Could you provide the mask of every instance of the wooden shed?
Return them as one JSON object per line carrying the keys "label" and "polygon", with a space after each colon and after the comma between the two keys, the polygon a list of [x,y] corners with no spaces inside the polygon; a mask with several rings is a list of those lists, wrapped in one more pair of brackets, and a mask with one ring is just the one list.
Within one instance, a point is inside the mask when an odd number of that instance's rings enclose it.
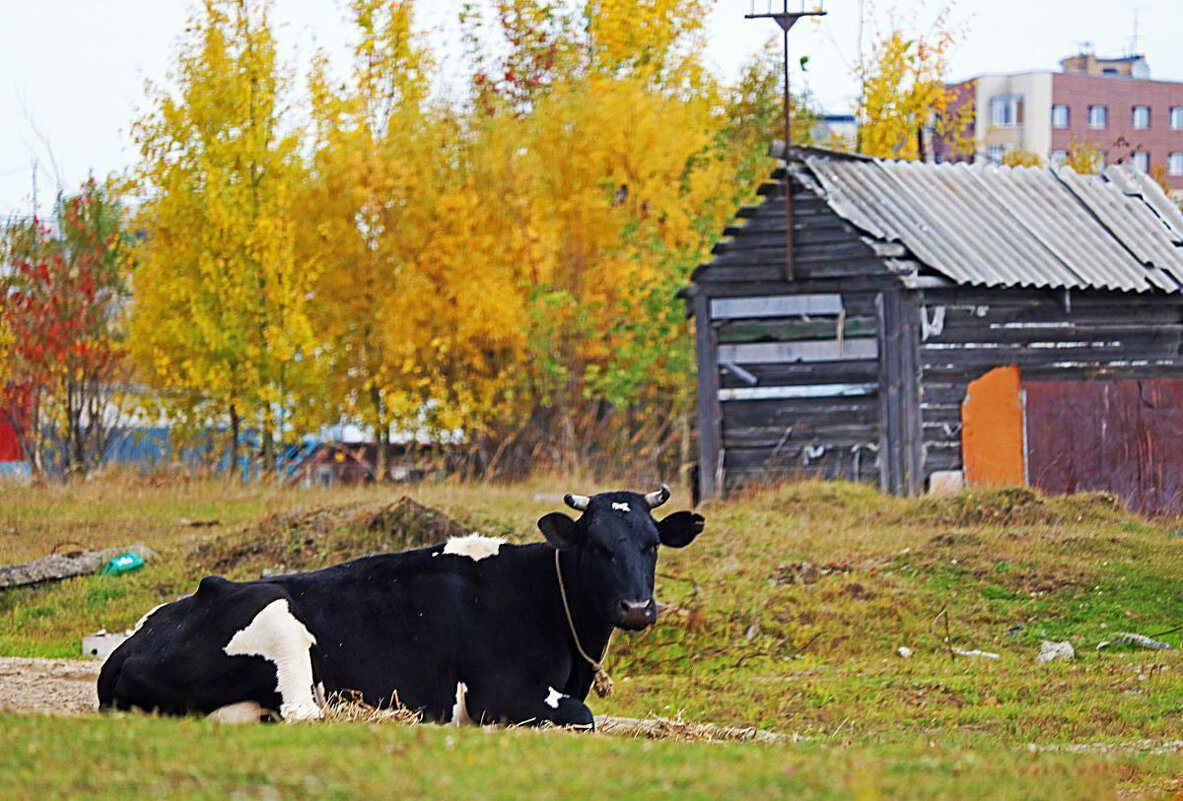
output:
{"label": "wooden shed", "polygon": [[804,148],[793,150],[788,172],[793,214],[793,276],[787,280],[785,250],[784,168],[761,188],[762,203],[742,209],[683,294],[696,321],[699,416],[699,493],[705,498],[751,483],[791,476],[841,478],[876,484],[888,493],[917,494],[937,485],[1029,483],[1049,491],[1111,490],[1144,512],[1183,512],[1183,215],[1148,176],[1111,166],[1100,176],[1080,176],[1070,170],[895,162]]}

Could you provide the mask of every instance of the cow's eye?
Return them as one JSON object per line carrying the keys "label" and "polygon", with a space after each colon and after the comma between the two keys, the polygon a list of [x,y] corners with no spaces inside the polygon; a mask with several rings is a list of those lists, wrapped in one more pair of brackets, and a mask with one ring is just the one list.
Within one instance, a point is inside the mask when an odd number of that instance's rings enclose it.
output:
{"label": "cow's eye", "polygon": [[591,554],[597,557],[608,557],[609,554],[606,548],[599,544],[594,542],[588,544],[588,549]]}

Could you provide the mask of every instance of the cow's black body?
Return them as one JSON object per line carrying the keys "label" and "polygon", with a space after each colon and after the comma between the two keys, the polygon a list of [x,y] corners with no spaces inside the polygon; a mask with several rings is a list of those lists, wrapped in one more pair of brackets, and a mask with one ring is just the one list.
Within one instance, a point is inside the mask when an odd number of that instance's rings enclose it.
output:
{"label": "cow's black body", "polygon": [[[552,544],[500,545],[495,554],[480,558],[444,552],[443,545],[401,553],[367,557],[317,571],[238,583],[215,577],[204,578],[196,592],[148,614],[138,631],[111,655],[99,675],[99,696],[102,707],[155,709],[167,714],[208,713],[233,702],[256,701],[265,709],[281,711],[284,700],[278,691],[276,662],[256,655],[228,655],[227,644],[270,604],[284,600],[290,613],[317,641],[309,649],[313,682],[322,684],[324,694],[359,692],[366,702],[378,706],[401,705],[443,722],[464,715],[483,722],[551,721],[571,725],[591,725],[591,713],[583,702],[592,683],[592,667],[578,654],[561,601]],[[558,514],[547,515],[539,524],[558,550],[572,616],[582,648],[594,657],[601,653],[615,624],[636,629],[653,621],[652,590],[657,538],[683,546],[702,528],[702,518],[683,511],[655,525],[639,493],[613,493],[595,496],[579,522]],[[622,598],[649,598],[645,619],[615,611]],[[613,499],[636,510],[626,514],[612,509]]]}

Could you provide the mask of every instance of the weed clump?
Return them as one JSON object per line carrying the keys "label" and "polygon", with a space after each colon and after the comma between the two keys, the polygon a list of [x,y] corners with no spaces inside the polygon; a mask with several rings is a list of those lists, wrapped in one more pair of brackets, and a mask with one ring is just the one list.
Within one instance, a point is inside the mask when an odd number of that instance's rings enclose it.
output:
{"label": "weed clump", "polygon": [[1008,487],[976,490],[961,493],[955,496],[939,498],[928,498],[920,502],[918,512],[925,521],[960,527],[987,525],[1011,526],[1058,524],[1063,518],[1062,514],[1049,506],[1041,496],[1029,487]]}

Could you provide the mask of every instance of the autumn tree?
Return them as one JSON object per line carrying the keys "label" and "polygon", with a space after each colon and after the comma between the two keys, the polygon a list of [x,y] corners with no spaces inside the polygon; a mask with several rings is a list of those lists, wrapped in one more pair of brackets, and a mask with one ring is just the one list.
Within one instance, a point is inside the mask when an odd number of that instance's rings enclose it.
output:
{"label": "autumn tree", "polygon": [[[542,457],[561,468],[593,467],[631,457],[640,464],[648,457],[671,463],[688,447],[685,423],[693,402],[693,341],[676,295],[738,201],[769,168],[767,127],[776,94],[763,72],[758,82],[732,94],[702,67],[701,4],[653,2],[589,2],[576,25],[544,4],[516,2],[503,35],[509,52],[503,61],[485,58],[477,72],[474,128],[470,146],[470,179],[450,201],[465,212],[438,215],[449,236],[477,243],[449,275],[465,278],[448,291],[498,299],[495,308],[471,317],[497,323],[463,345],[446,329],[436,333],[457,369],[446,383],[449,392],[465,386],[466,396],[448,395],[440,407],[463,412],[464,430],[475,435],[475,469],[514,472]],[[544,50],[517,28],[518,10],[548,32],[546,41],[563,43]],[[425,300],[405,297],[394,318],[414,317]]]}
{"label": "autumn tree", "polygon": [[125,403],[126,381],[121,315],[128,298],[121,261],[126,245],[119,206],[106,189],[89,179],[77,194],[59,197],[50,226],[39,220],[15,221],[6,228],[3,244],[4,268],[0,274],[0,415],[16,429],[35,474],[52,467],[64,476],[84,475],[99,465],[118,426]]}
{"label": "autumn tree", "polygon": [[[426,336],[390,311],[391,299],[412,291],[415,304],[429,304],[438,286],[423,286],[417,279],[436,221],[438,197],[451,179],[456,130],[448,113],[427,103],[431,62],[413,28],[413,4],[407,0],[353,0],[350,6],[357,38],[349,82],[334,87],[326,58],[318,59],[310,79],[315,136],[310,178],[299,197],[301,251],[317,265],[314,300],[308,310],[318,341],[318,374],[325,376],[319,403],[323,422],[356,420],[374,432],[378,446],[377,477],[386,479],[388,447],[392,426],[411,429],[430,398],[407,348]],[[453,321],[456,315],[445,311],[442,320]]]}
{"label": "autumn tree", "polygon": [[945,83],[949,54],[957,38],[949,23],[950,5],[943,6],[927,33],[909,33],[898,18],[891,18],[889,30],[874,45],[869,63],[857,66],[855,71],[861,87],[857,111],[858,132],[857,151],[878,157],[911,160],[919,159],[925,130],[931,128],[933,137],[941,140],[946,149],[960,154],[973,151],[972,127],[973,109],[972,97],[962,95]]}
{"label": "autumn tree", "polygon": [[265,467],[275,468],[275,439],[284,433],[296,394],[302,394],[313,341],[306,308],[316,279],[314,264],[297,251],[292,210],[294,188],[302,179],[298,132],[285,124],[283,113],[287,81],[277,59],[267,2],[205,0],[187,28],[171,77],[176,93],[150,87],[152,108],[132,129],[142,157],[135,176],[142,200],[136,224],[147,233],[134,274],[136,301],[132,321],[133,351],[144,372],[161,391],[166,407],[178,424],[229,429],[228,456],[236,465],[243,427],[258,432]]}
{"label": "autumn tree", "polygon": [[175,416],[198,426],[229,422],[235,444],[240,419],[269,435],[292,421],[303,432],[340,420],[360,423],[377,437],[381,460],[392,432],[425,432],[437,440],[459,440],[469,470],[487,475],[517,475],[537,467],[667,469],[688,453],[693,399],[693,338],[676,292],[707,253],[724,222],[773,167],[766,150],[779,118],[779,84],[772,60],[757,60],[735,88],[726,86],[703,65],[705,1],[607,0],[578,4],[532,0],[494,0],[484,13],[465,7],[473,91],[464,105],[446,105],[430,91],[432,65],[416,32],[411,0],[351,0],[356,45],[346,79],[338,80],[328,57],[318,57],[309,76],[310,122],[303,150],[279,111],[283,87],[263,8],[225,0],[207,0],[177,62],[175,95],[154,94],[155,109],[136,128],[142,151],[140,224],[148,234],[136,272],[135,353]]}

